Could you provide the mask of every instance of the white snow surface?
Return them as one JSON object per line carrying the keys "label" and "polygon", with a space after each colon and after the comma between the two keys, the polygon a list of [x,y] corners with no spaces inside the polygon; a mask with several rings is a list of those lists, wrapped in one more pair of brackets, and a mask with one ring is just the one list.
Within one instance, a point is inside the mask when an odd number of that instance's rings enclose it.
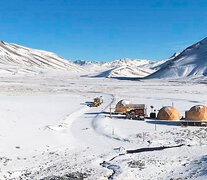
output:
{"label": "white snow surface", "polygon": [[35,74],[42,73],[50,71],[53,71],[58,72],[56,71],[65,72],[65,71],[72,72],[80,72],[85,71],[79,66],[78,66],[72,62],[65,59],[51,52],[49,52],[41,50],[33,49],[22,46],[16,44],[3,42],[4,41],[0,41],[0,75],[3,76],[18,74],[20,75],[23,74]]}
{"label": "white snow surface", "polygon": [[[128,120],[123,116],[114,115],[111,119],[109,116],[110,107],[114,107],[119,100],[124,99],[128,99],[137,104],[146,104],[149,115],[151,104],[157,110],[164,106],[169,106],[173,104],[180,112],[181,116],[194,105],[207,105],[207,91],[206,84],[194,82],[190,82],[186,83],[177,81],[171,82],[162,80],[128,81],[115,79],[90,77],[79,74],[47,73],[47,74],[0,77],[0,180],[10,180],[28,179],[30,180],[67,178],[92,179],[103,179],[128,180],[138,179],[142,180],[151,179],[160,180],[185,178],[193,180],[196,179],[206,179],[207,175],[206,171],[207,165],[207,129],[204,127],[183,127],[177,122],[170,122],[156,121],[149,119],[144,121],[132,120]],[[182,146],[162,150],[141,152],[132,154],[126,154],[127,150],[168,146],[177,146],[182,144]],[[89,107],[90,102],[97,96],[102,96],[104,101],[99,107]]]}

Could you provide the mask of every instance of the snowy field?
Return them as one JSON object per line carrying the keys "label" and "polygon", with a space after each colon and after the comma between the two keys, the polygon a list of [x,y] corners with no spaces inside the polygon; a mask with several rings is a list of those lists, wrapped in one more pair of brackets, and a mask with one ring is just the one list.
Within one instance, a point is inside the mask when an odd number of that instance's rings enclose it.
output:
{"label": "snowy field", "polygon": [[[192,106],[200,104],[207,105],[207,85],[203,83],[173,82],[153,80],[138,81],[101,78],[91,78],[87,76],[75,74],[44,74],[36,76],[16,76],[0,77],[0,179],[38,179],[109,179],[126,180],[169,179],[173,180],[184,179],[207,179],[207,128],[201,127],[182,127],[176,122],[173,123],[158,121],[155,126],[155,121],[149,119],[144,121],[127,120],[123,117],[118,117],[110,118],[108,113],[110,106],[114,107],[117,102],[122,99],[128,99],[136,103],[146,104],[148,109],[148,115],[150,112],[150,106],[153,105],[157,110],[164,106],[173,104],[180,112],[183,117],[185,110],[189,110]],[[103,96],[104,102],[100,107],[89,107],[88,103],[92,101],[95,96]],[[137,149],[139,149],[137,153],[126,153]],[[160,149],[155,147],[168,147],[165,149]]]}

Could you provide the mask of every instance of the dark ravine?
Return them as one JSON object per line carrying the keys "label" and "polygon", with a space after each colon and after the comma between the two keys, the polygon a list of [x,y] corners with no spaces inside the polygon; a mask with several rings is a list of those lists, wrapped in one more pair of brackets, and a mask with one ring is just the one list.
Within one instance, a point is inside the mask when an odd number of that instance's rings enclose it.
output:
{"label": "dark ravine", "polygon": [[126,154],[119,154],[113,157],[109,160],[108,161],[104,161],[101,163],[100,164],[101,166],[110,170],[112,170],[112,174],[108,176],[108,178],[109,180],[113,179],[114,176],[116,172],[116,169],[120,168],[116,165],[111,165],[113,164],[109,163],[118,157],[125,155]]}
{"label": "dark ravine", "polygon": [[73,173],[68,173],[62,176],[51,176],[40,179],[41,180],[82,180],[88,178],[89,175],[85,173],[77,172]]}
{"label": "dark ravine", "polygon": [[100,163],[101,166],[110,170],[112,170],[112,173],[108,176],[108,180],[113,179],[113,178],[115,174],[115,169],[111,167],[110,163],[107,163],[106,161],[102,161],[104,162]]}
{"label": "dark ravine", "polygon": [[109,160],[108,161],[104,161],[101,163],[100,164],[101,166],[110,170],[112,170],[112,173],[108,176],[108,180],[113,180],[114,177],[117,172],[117,169],[121,168],[120,167],[116,165],[111,164],[110,162],[117,158],[118,157],[123,156],[127,154],[141,153],[143,152],[160,151],[166,149],[176,148],[181,147],[186,145],[184,144],[179,144],[181,145],[169,146],[165,146],[155,147],[141,148],[133,150],[126,150],[126,153],[124,154],[119,154],[113,157]]}
{"label": "dark ravine", "polygon": [[127,152],[127,154],[139,153],[143,152],[156,151],[167,149],[181,147],[185,145],[183,144],[179,144],[181,145],[171,146],[166,146],[156,147],[142,148],[133,150],[129,150],[125,151]]}

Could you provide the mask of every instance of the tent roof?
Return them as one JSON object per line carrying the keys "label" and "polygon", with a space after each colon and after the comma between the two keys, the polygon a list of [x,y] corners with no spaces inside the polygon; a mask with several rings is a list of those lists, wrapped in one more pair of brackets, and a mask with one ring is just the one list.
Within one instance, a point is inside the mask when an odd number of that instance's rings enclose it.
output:
{"label": "tent roof", "polygon": [[166,107],[162,107],[159,111],[157,117],[157,119],[164,120],[178,120],[180,119],[180,115],[179,111],[175,108],[171,106],[164,106]]}
{"label": "tent roof", "polygon": [[120,104],[125,106],[126,105],[133,104],[131,101],[127,100],[121,100],[116,104]]}
{"label": "tent roof", "polygon": [[205,109],[206,108],[207,108],[206,106],[202,105],[195,105],[197,106],[193,106],[189,111],[194,111],[198,112]]}

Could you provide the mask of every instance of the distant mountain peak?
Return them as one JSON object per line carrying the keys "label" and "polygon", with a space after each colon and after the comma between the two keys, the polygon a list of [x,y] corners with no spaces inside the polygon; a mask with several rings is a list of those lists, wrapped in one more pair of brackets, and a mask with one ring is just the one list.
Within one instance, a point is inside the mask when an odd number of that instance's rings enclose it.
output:
{"label": "distant mountain peak", "polygon": [[170,79],[175,78],[173,79],[182,78],[202,78],[207,75],[207,38],[204,38],[204,39],[188,47],[177,56],[164,63],[162,68],[161,68],[156,72],[147,77],[148,78],[161,78]]}
{"label": "distant mountain peak", "polygon": [[81,67],[94,74],[96,74],[93,76],[100,77],[111,77],[109,78],[118,77],[143,77],[148,75],[155,71],[153,68],[156,63],[148,60],[132,59],[134,60],[127,58],[123,58],[109,62],[98,62],[81,60],[75,61],[75,63],[81,65]]}

